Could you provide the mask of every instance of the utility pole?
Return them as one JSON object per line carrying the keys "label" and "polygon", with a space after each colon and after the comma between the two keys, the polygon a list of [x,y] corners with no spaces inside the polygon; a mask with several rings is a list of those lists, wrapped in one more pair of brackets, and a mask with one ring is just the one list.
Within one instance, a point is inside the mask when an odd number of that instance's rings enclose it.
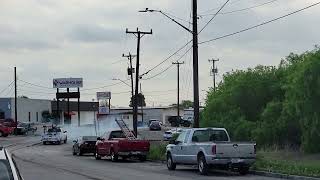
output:
{"label": "utility pole", "polygon": [[17,134],[17,124],[18,120],[16,119],[18,119],[17,110],[17,78],[16,67],[14,67],[14,79],[15,93],[15,132],[14,130],[15,134],[16,136]]}
{"label": "utility pole", "polygon": [[184,62],[180,62],[176,61],[178,62],[172,62],[172,64],[177,65],[177,115],[179,119],[180,117],[180,97],[179,99],[180,91],[180,85],[179,87],[180,81],[179,83],[180,79],[179,77],[180,71],[180,65],[183,64],[184,64]]}
{"label": "utility pole", "polygon": [[197,10],[197,0],[193,0],[192,6],[193,22],[193,32],[192,30],[193,36],[193,72],[194,98],[194,127],[197,128],[199,127],[199,119],[200,114],[199,109],[199,86],[198,67],[198,28],[197,17],[198,19]]}
{"label": "utility pole", "polygon": [[147,34],[152,34],[152,29],[150,32],[146,32],[140,31],[137,27],[137,30],[135,31],[128,31],[128,29],[126,29],[126,33],[133,34],[137,37],[137,50],[136,67],[136,72],[135,93],[133,107],[134,112],[133,113],[133,122],[134,132],[137,138],[137,129],[138,111],[138,102],[139,78],[139,69],[140,51],[140,41],[143,36]]}
{"label": "utility pole", "polygon": [[137,56],[133,55],[130,54],[132,53],[130,53],[127,55],[123,54],[122,57],[124,57],[128,58],[130,65],[130,67],[128,69],[128,75],[132,76],[131,77],[131,95],[133,96],[131,96],[133,99],[134,95],[134,91],[133,78],[134,68],[132,66],[132,59]]}
{"label": "utility pole", "polygon": [[216,75],[218,72],[218,70],[215,66],[215,62],[219,61],[219,59],[210,59],[207,61],[212,62],[213,65],[211,70],[211,74],[209,74],[213,76],[213,89],[215,93],[216,90]]}

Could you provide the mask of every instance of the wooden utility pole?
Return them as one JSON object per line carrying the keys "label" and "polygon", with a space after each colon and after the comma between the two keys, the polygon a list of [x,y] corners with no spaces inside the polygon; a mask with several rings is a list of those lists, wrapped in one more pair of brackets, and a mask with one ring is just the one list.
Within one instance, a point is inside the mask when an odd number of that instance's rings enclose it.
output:
{"label": "wooden utility pole", "polygon": [[128,75],[130,75],[131,79],[131,95],[133,96],[131,96],[133,99],[134,95],[134,91],[133,78],[134,68],[132,66],[132,59],[137,56],[133,55],[129,52],[129,54],[127,55],[123,54],[122,57],[124,57],[128,58],[130,67],[128,69]]}
{"label": "wooden utility pole", "polygon": [[213,64],[211,71],[212,74],[211,74],[213,77],[213,89],[215,93],[216,90],[216,75],[218,71],[218,70],[215,66],[215,62],[219,61],[219,59],[210,59],[207,61],[212,62],[212,66]]}
{"label": "wooden utility pole", "polygon": [[184,64],[184,62],[180,62],[176,61],[178,62],[174,62],[171,64],[177,65],[177,115],[179,119],[180,117],[180,97],[179,99],[180,93],[180,81],[179,83],[180,79],[179,77],[180,71],[180,65],[183,64]]}
{"label": "wooden utility pole", "polygon": [[17,134],[17,126],[18,122],[17,107],[17,78],[16,67],[14,67],[14,79],[15,93],[15,132],[14,130],[15,134],[16,136]]}
{"label": "wooden utility pole", "polygon": [[138,103],[139,79],[139,69],[140,61],[139,63],[140,57],[140,41],[143,36],[147,34],[152,34],[152,29],[150,32],[146,32],[140,31],[137,27],[137,30],[135,31],[128,31],[128,29],[126,29],[126,33],[133,34],[137,37],[137,47],[136,70],[135,94],[134,99],[133,108],[134,106],[133,120],[133,124],[135,136],[137,137],[137,130],[138,112]]}
{"label": "wooden utility pole", "polygon": [[193,79],[194,99],[194,127],[197,128],[199,127],[199,119],[200,114],[199,109],[199,86],[198,67],[198,25],[197,21],[198,17],[197,12],[197,0],[193,0],[192,6],[193,28],[192,32],[193,34]]}

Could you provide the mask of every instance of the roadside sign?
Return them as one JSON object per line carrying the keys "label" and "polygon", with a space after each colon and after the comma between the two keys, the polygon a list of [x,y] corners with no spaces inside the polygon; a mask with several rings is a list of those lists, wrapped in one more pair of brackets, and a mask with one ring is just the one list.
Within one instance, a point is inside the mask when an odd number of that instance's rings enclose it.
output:
{"label": "roadside sign", "polygon": [[83,79],[81,78],[59,78],[57,79],[53,79],[53,88],[78,88],[83,87]]}
{"label": "roadside sign", "polygon": [[111,99],[111,92],[97,92],[97,100],[104,99]]}

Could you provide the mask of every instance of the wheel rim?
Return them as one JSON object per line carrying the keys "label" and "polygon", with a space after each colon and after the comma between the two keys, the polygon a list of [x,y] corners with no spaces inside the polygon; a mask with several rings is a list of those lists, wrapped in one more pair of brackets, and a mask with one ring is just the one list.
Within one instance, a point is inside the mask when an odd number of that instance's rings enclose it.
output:
{"label": "wheel rim", "polygon": [[203,170],[204,164],[202,160],[200,158],[199,167],[199,171],[202,172],[203,172]]}
{"label": "wheel rim", "polygon": [[169,157],[167,161],[168,168],[169,167],[171,167],[172,163],[172,161],[170,157]]}

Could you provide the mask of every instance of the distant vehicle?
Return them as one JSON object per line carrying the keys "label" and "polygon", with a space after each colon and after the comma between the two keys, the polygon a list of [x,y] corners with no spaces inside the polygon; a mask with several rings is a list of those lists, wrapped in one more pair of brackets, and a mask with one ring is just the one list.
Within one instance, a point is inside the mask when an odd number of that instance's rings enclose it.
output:
{"label": "distant vehicle", "polygon": [[166,131],[163,135],[164,140],[171,140],[171,138],[172,138],[174,134],[179,134],[184,130],[180,128],[175,128],[173,129],[172,129],[168,131]]}
{"label": "distant vehicle", "polygon": [[76,140],[72,141],[74,142],[73,149],[73,155],[77,155],[81,156],[82,155],[85,153],[95,153],[95,147],[97,140],[97,136],[83,136],[81,137],[80,137]]}
{"label": "distant vehicle", "polygon": [[151,123],[156,121],[159,122],[161,122],[157,119],[150,119],[149,122],[148,127],[150,127]]}
{"label": "distant vehicle", "polygon": [[191,120],[185,120],[180,117],[176,116],[170,116],[168,119],[168,121],[171,125],[173,127],[179,127],[181,125],[185,127],[191,127],[189,126],[193,123],[192,122]]}
{"label": "distant vehicle", "polygon": [[38,128],[34,127],[34,123],[26,122],[21,122],[23,123],[19,123],[17,127],[17,134],[24,135],[29,133],[30,132],[34,133],[38,130],[36,129]]}
{"label": "distant vehicle", "polygon": [[1,124],[0,125],[0,137],[7,137],[8,135],[12,133],[12,129],[9,127],[5,126]]}
{"label": "distant vehicle", "polygon": [[170,142],[170,144],[166,146],[167,166],[169,170],[175,170],[177,164],[181,164],[198,165],[199,172],[203,175],[207,174],[210,167],[218,168],[223,169],[228,169],[237,170],[240,174],[244,175],[248,173],[250,166],[255,162],[256,154],[256,144],[247,142],[231,142],[229,136],[227,132],[224,128],[194,128],[192,129],[188,129],[182,132],[176,140]]}
{"label": "distant vehicle", "polygon": [[123,132],[121,130],[117,131],[113,131],[105,133],[102,137],[97,137],[98,140],[96,144],[96,150],[95,157],[98,161],[101,157],[110,156],[112,161],[114,162],[118,160],[118,157],[121,157],[123,159],[131,158],[132,157],[136,157],[140,159],[140,161],[145,161],[146,159],[147,154],[149,151],[150,145],[149,141],[143,140],[133,140],[127,139]]}
{"label": "distant vehicle", "polygon": [[11,156],[5,149],[6,148],[0,147],[0,179],[3,180],[23,180],[23,178],[21,176],[13,158]]}
{"label": "distant vehicle", "polygon": [[16,127],[16,123],[17,124],[14,119],[8,118],[6,119],[0,119],[0,124],[4,125],[8,127]]}
{"label": "distant vehicle", "polygon": [[44,133],[41,140],[45,146],[48,143],[54,143],[56,144],[67,143],[67,131],[65,131],[58,127],[51,127]]}
{"label": "distant vehicle", "polygon": [[161,125],[159,121],[152,121],[149,127],[149,130],[152,131],[161,131]]}

